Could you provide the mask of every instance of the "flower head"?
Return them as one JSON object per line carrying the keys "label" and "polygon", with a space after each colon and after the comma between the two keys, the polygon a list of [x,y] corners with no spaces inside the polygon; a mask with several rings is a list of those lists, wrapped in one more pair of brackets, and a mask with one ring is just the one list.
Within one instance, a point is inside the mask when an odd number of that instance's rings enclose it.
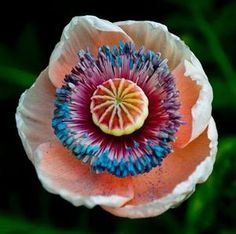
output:
{"label": "flower head", "polygon": [[212,90],[200,63],[188,48],[179,38],[168,32],[165,26],[152,22],[129,21],[113,23],[90,16],[73,18],[70,24],[65,27],[61,40],[53,51],[48,68],[42,72],[34,85],[22,95],[16,115],[18,130],[27,153],[34,165],[42,183],[48,191],[59,194],[77,206],[84,205],[91,207],[95,205],[102,205],[104,209],[116,215],[130,217],[145,217],[158,215],[182,200],[192,192],[196,184],[205,180],[211,172],[216,153],[217,133],[211,113]]}

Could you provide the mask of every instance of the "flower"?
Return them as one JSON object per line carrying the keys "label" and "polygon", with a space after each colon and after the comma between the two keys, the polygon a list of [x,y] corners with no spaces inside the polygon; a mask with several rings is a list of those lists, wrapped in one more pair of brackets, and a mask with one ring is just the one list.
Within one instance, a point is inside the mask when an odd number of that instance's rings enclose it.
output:
{"label": "flower", "polygon": [[148,21],[127,21],[112,23],[93,16],[74,17],[64,30],[61,39],[52,53],[48,67],[40,74],[34,85],[21,96],[16,115],[18,131],[27,154],[35,167],[38,176],[44,187],[50,192],[58,194],[76,206],[84,205],[90,207],[98,205],[114,215],[133,218],[156,216],[186,199],[194,190],[197,183],[201,183],[207,179],[212,170],[217,149],[217,133],[215,124],[211,115],[212,89],[199,61],[185,44],[176,36],[170,33],[164,25]]}

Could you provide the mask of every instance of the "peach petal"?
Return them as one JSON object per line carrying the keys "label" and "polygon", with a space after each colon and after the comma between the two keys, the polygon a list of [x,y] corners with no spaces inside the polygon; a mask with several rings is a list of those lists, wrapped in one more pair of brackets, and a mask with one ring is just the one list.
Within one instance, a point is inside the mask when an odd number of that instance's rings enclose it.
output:
{"label": "peach petal", "polygon": [[132,39],[136,46],[139,47],[143,46],[147,49],[151,50],[155,52],[160,52],[163,59],[167,59],[170,70],[172,70],[185,58],[189,58],[190,52],[189,48],[178,37],[173,34],[169,32],[166,26],[162,24],[150,21],[134,21],[128,20],[130,21],[123,21],[114,23],[122,28]]}
{"label": "peach petal", "polygon": [[189,142],[193,140],[199,136],[204,130],[207,126],[211,117],[212,106],[211,105],[213,97],[212,89],[205,73],[202,68],[201,64],[192,53],[190,60],[185,60],[180,64],[176,68],[172,73],[176,78],[176,82],[177,88],[180,92],[180,98],[181,106],[180,111],[183,117],[185,124],[181,126],[177,134],[177,140],[174,144],[181,147],[185,146]]}
{"label": "peach petal", "polygon": [[120,207],[133,197],[133,193],[132,186],[130,182],[130,178],[121,179],[106,173],[100,174],[95,174],[88,165],[82,164],[80,160],[78,160],[64,147],[60,143],[55,141],[56,142],[47,143],[40,145],[35,152],[36,158],[36,162],[35,164],[38,176],[46,190],[52,193],[58,194],[76,206],[84,205],[91,208],[97,205],[105,205],[111,207]]}
{"label": "peach petal", "polygon": [[50,58],[49,69],[49,75],[52,82],[56,87],[60,87],[64,78],[65,74],[70,73],[72,68],[77,64],[78,60],[77,54],[79,50],[89,48],[90,52],[95,56],[97,56],[98,48],[103,45],[108,45],[110,46],[119,44],[121,40],[125,42],[132,41],[130,37],[118,26],[108,21],[100,19],[94,16],[82,16],[72,18],[71,22],[64,28],[62,36],[60,42],[56,46]]}
{"label": "peach petal", "polygon": [[124,217],[135,218],[152,217],[162,213],[186,199],[194,190],[197,183],[202,183],[208,178],[212,171],[217,149],[217,130],[213,118],[211,118],[208,128],[195,140],[183,149],[177,148],[174,153],[165,159],[162,166],[159,168],[154,169],[149,173],[139,176],[133,178],[134,194],[134,198],[122,207],[120,208],[111,208],[103,206],[104,209],[115,215]]}
{"label": "peach petal", "polygon": [[185,67],[183,63],[181,63],[176,67],[172,73],[175,76],[176,80],[176,86],[180,93],[179,96],[179,100],[181,104],[180,111],[182,118],[181,120],[184,122],[184,125],[181,125],[176,135],[177,139],[175,143],[176,146],[184,147],[189,141],[191,137],[192,131],[192,109],[198,100],[201,87],[196,84],[197,83],[190,78],[192,77],[187,77],[184,75],[185,71]]}
{"label": "peach petal", "polygon": [[197,85],[199,85],[201,88],[198,99],[194,106],[192,108],[192,133],[190,141],[194,140],[197,136],[198,137],[207,126],[211,118],[212,107],[211,105],[213,98],[213,93],[212,88],[204,71],[199,61],[192,52],[191,56],[191,60],[185,60],[184,63],[185,67],[185,71],[184,75],[187,76],[191,77],[191,79],[195,81]]}
{"label": "peach petal", "polygon": [[37,147],[41,144],[49,141],[54,139],[54,135],[53,130],[51,127],[51,121],[54,109],[55,89],[48,77],[48,69],[45,69],[39,76],[35,83],[34,83],[30,89],[25,91],[21,96],[17,110],[16,115],[16,122],[19,134],[27,154],[30,160],[34,163],[33,153]]}

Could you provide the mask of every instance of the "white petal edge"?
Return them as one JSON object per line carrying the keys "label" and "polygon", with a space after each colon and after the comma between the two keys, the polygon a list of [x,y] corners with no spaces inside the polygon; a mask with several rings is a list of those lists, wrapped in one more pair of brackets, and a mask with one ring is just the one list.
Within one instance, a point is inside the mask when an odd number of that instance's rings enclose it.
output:
{"label": "white petal edge", "polygon": [[[112,32],[123,35],[125,37],[129,40],[132,41],[130,37],[118,26],[106,20],[101,19],[95,16],[89,15],[84,16],[79,16],[73,17],[69,23],[65,27],[62,33],[61,39],[56,45],[51,55],[49,63],[49,76],[53,84],[57,87],[61,87],[61,81],[57,81],[57,77],[54,66],[56,66],[57,70],[61,70],[60,72],[64,74],[70,73],[71,70],[75,65],[78,62],[77,57],[77,52],[82,49],[86,50],[88,46],[89,48],[92,53],[94,48],[89,47],[89,42],[84,40],[82,37],[77,39],[77,44],[78,48],[71,55],[70,57],[65,57],[64,61],[66,69],[60,68],[60,66],[55,65],[60,58],[64,57],[65,49],[66,50],[75,50],[75,48],[69,48],[74,44],[70,41],[73,37],[73,33],[79,33],[78,28],[80,24],[87,24],[87,29],[94,30],[94,29],[101,32]],[[95,36],[93,39],[100,40],[100,38]],[[98,47],[94,43],[93,47]],[[61,80],[61,77],[58,78]]]}
{"label": "white petal edge", "polygon": [[49,192],[60,196],[64,199],[71,203],[75,206],[85,206],[88,208],[92,208],[97,205],[102,205],[112,207],[119,207],[123,205],[131,199],[127,198],[116,195],[106,196],[96,195],[98,196],[92,196],[86,197],[88,196],[82,196],[77,194],[73,194],[68,191],[64,189],[62,189],[59,191],[53,187],[53,183],[46,177],[42,175],[39,171],[37,171],[38,177],[42,184],[45,189]]}
{"label": "white petal edge", "polygon": [[[29,159],[33,162],[32,151],[32,149],[28,142],[27,138],[23,131],[21,131],[22,128],[24,124],[24,122],[21,115],[20,110],[20,108],[23,104],[25,97],[27,93],[27,89],[21,96],[19,100],[19,101],[17,109],[15,116],[17,128],[18,133],[20,137],[24,148]],[[33,83],[33,85],[32,88],[34,85]]]}
{"label": "white petal edge", "polygon": [[144,22],[149,24],[153,26],[153,28],[155,28],[159,27],[164,31],[168,32],[168,29],[166,25],[152,21],[144,20],[146,21],[140,21],[129,20],[125,21],[119,21],[114,23],[118,25],[118,26],[121,25],[131,25],[137,23]]}
{"label": "white petal edge", "polygon": [[[151,25],[152,25],[153,29],[159,28],[166,32],[168,32],[173,38],[174,39],[177,41],[181,41],[181,43],[183,43],[186,47],[187,48],[188,48],[185,44],[178,36],[174,34],[169,31],[167,26],[161,23],[156,22],[152,21],[144,20],[146,21],[142,21]],[[131,25],[137,23],[135,22],[139,23],[141,21],[128,20],[126,21],[119,21],[114,23],[118,25],[118,26],[125,25]]]}
{"label": "white petal edge", "polygon": [[194,172],[190,175],[186,181],[182,182],[175,187],[171,193],[164,197],[160,199],[144,205],[136,205],[138,206],[127,205],[121,208],[115,209],[110,209],[107,207],[103,207],[104,209],[117,216],[131,218],[140,218],[153,217],[161,214],[170,208],[174,207],[183,201],[191,195],[195,189],[196,184],[202,183],[207,180],[212,171],[216,156],[217,148],[217,143],[218,136],[215,123],[213,118],[211,117],[208,128],[208,138],[210,141],[209,147],[210,149],[209,156],[207,156],[205,160],[199,164]]}
{"label": "white petal edge", "polygon": [[[180,62],[185,59],[189,59],[191,54],[191,52],[188,46],[177,36],[169,31],[167,26],[161,23],[146,20],[144,21],[140,21],[129,20],[125,21],[121,21],[117,22],[114,23],[122,28],[134,41],[135,43],[135,38],[133,38],[132,32],[131,34],[123,28],[122,27],[128,26],[131,27],[136,24],[143,24],[147,26],[151,26],[151,29],[155,31],[157,29],[165,33],[169,40],[168,44],[169,42],[168,48],[171,48],[172,54],[173,56],[173,51],[177,49],[179,53],[182,53],[182,57],[180,59],[174,58],[175,62],[171,59],[166,57],[162,54],[164,56],[163,59],[166,59],[167,63],[168,64],[171,71],[176,67],[177,67]],[[144,42],[144,46],[149,44],[150,42],[150,38],[144,38],[146,37],[143,38]],[[157,52],[161,52],[152,48],[148,48]],[[151,43],[152,45],[152,41],[151,39]],[[158,40],[158,38],[155,39]],[[176,64],[175,65],[175,66],[172,65]],[[140,32],[135,32],[138,33]],[[176,61],[179,60],[178,62]]]}
{"label": "white petal edge", "polygon": [[[48,78],[47,72],[47,68],[41,72],[36,80],[29,89],[28,89],[21,95],[16,111],[15,117],[17,130],[25,150],[28,157],[34,165],[34,159],[33,154],[38,145],[56,139],[51,126],[51,118],[53,111],[53,105],[54,95],[55,89]],[[34,127],[30,126],[34,124]],[[37,110],[37,114],[35,114]],[[34,102],[31,101],[34,100]]]}
{"label": "white petal edge", "polygon": [[191,77],[191,79],[195,81],[197,85],[201,87],[198,99],[194,106],[193,106],[191,111],[192,115],[192,132],[190,140],[190,142],[198,137],[206,128],[208,124],[211,117],[212,108],[211,104],[213,99],[213,93],[212,88],[204,71],[199,61],[191,51],[191,60],[184,60],[185,71],[184,75],[187,76]]}
{"label": "white petal edge", "polygon": [[109,32],[119,32],[124,33],[123,30],[110,22],[106,20],[100,19],[98,17],[90,15],[85,15],[87,16],[76,16],[71,19],[70,23],[66,25],[62,33],[61,40],[57,44],[51,55],[50,60],[57,60],[58,56],[59,58],[61,54],[61,50],[65,42],[70,39],[71,35],[71,33],[80,22],[80,21],[84,20],[88,20],[86,21],[92,24],[90,25],[97,29],[97,30]]}
{"label": "white petal edge", "polygon": [[120,207],[130,200],[130,198],[127,198],[116,195],[106,196],[99,195],[95,196],[88,196],[90,197],[85,196],[81,196],[77,194],[73,194],[66,190],[62,189],[59,191],[54,189],[52,183],[48,178],[44,176],[38,171],[38,173],[37,171],[38,177],[42,184],[45,189],[49,192],[60,196],[64,199],[71,203],[75,206],[85,206],[88,208],[92,208],[97,205],[102,205],[112,207]]}
{"label": "white petal edge", "polygon": [[[61,51],[63,47],[67,40],[69,40],[71,36],[70,34],[79,23],[80,21],[85,19],[89,22],[90,22],[92,26],[93,26],[98,30],[110,32],[108,31],[118,32],[122,32],[123,34],[123,30],[120,28],[114,25],[110,22],[106,20],[100,19],[98,17],[90,15],[85,15],[87,16],[77,16],[72,18],[69,24],[66,25],[62,33],[62,35],[60,40],[61,41],[56,44],[55,48],[52,53],[50,58],[50,62],[51,60],[53,61],[58,59],[61,55]],[[50,68],[49,70],[49,76],[50,74]]]}

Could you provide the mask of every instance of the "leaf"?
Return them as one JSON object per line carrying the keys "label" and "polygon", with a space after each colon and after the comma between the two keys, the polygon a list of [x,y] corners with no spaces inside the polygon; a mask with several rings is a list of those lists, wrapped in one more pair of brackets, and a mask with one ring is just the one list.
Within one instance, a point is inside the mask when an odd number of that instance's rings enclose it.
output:
{"label": "leaf", "polygon": [[0,65],[0,80],[6,82],[4,83],[8,83],[10,85],[14,85],[25,88],[29,87],[32,85],[36,78],[36,75],[33,74],[29,72],[13,67],[6,66]]}
{"label": "leaf", "polygon": [[43,234],[65,234],[63,233],[70,234],[81,234],[85,233],[85,232],[78,230],[65,230],[56,228],[51,226],[47,226],[43,224],[30,222],[28,220],[18,217],[2,215],[0,217],[0,233],[8,234],[15,233],[24,233]]}
{"label": "leaf", "polygon": [[231,35],[236,32],[236,20],[235,20],[236,2],[231,2],[221,8],[220,11],[215,19],[214,27],[218,34],[218,35],[222,35],[224,37],[228,35]]}

